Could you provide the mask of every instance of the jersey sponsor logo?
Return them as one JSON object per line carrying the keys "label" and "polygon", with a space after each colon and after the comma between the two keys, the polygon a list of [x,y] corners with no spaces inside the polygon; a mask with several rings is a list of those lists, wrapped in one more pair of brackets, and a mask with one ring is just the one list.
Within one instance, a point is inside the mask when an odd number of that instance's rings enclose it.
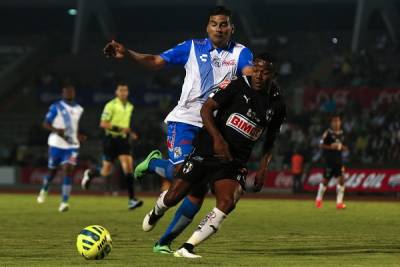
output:
{"label": "jersey sponsor logo", "polygon": [[223,59],[225,60],[223,60],[217,56],[216,56],[212,58],[212,65],[216,67],[222,67],[231,66],[235,66],[236,64],[236,60],[233,59],[229,60]]}
{"label": "jersey sponsor logo", "polygon": [[237,113],[232,113],[234,114],[231,114],[226,123],[226,125],[232,128],[243,135],[247,138],[253,141],[255,141],[261,136],[263,129],[263,128],[257,125],[242,115]]}
{"label": "jersey sponsor logo", "polygon": [[207,62],[208,55],[207,54],[203,54],[199,57],[202,62]]}
{"label": "jersey sponsor logo", "polygon": [[233,59],[231,60],[223,60],[222,62],[222,66],[232,66],[236,65],[236,61]]}

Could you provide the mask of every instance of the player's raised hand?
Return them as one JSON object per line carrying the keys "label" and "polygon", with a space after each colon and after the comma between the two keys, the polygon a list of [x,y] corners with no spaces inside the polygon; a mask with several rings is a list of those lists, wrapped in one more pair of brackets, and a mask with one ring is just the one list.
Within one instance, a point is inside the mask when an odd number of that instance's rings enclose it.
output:
{"label": "player's raised hand", "polygon": [[214,144],[213,147],[215,155],[218,158],[225,161],[232,161],[233,159],[233,158],[230,152],[229,146],[226,141],[222,138],[216,140],[214,140]]}
{"label": "player's raised hand", "polygon": [[103,50],[104,53],[107,58],[111,57],[118,58],[124,58],[126,53],[126,48],[121,44],[113,40],[111,42],[107,43]]}

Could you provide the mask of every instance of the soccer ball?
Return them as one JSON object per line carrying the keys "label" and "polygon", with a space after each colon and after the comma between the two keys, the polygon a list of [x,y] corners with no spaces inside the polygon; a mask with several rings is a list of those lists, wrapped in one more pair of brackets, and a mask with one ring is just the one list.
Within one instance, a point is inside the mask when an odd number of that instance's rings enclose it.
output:
{"label": "soccer ball", "polygon": [[104,258],[111,252],[112,248],[112,240],[110,235],[108,231],[104,227],[97,225],[91,225],[81,230],[77,238],[76,246],[79,253],[81,255],[88,260],[99,260]]}

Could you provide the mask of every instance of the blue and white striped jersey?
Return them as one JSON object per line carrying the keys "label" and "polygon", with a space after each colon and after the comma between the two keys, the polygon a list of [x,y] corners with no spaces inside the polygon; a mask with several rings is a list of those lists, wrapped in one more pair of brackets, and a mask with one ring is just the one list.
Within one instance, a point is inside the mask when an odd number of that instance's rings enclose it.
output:
{"label": "blue and white striped jersey", "polygon": [[207,38],[203,39],[198,39],[188,40],[179,44],[173,48],[164,52],[160,56],[170,65],[184,65],[186,74],[182,88],[181,96],[177,105],[166,117],[165,122],[180,122],[185,123],[199,127],[203,126],[200,114],[201,107],[211,93],[217,88],[219,84],[232,80],[235,76],[241,76],[243,68],[252,64],[253,56],[250,50],[241,44],[230,41],[229,45],[224,49],[214,48],[210,40]]}
{"label": "blue and white striped jersey", "polygon": [[60,137],[58,134],[52,132],[48,138],[48,146],[55,147],[63,149],[79,148],[80,144],[78,138],[78,133],[79,121],[81,116],[83,112],[83,108],[79,104],[75,103],[71,105],[62,100],[56,102],[51,105],[47,114],[46,113],[45,121],[54,127],[54,128],[63,129],[65,130],[65,138]]}

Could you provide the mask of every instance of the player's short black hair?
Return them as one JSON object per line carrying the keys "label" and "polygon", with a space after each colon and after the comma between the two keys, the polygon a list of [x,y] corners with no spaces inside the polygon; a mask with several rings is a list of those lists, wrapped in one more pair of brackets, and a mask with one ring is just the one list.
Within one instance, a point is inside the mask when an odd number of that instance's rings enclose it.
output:
{"label": "player's short black hair", "polygon": [[121,86],[125,86],[129,87],[129,86],[128,82],[124,81],[119,81],[117,82],[116,83],[116,87]]}
{"label": "player's short black hair", "polygon": [[338,113],[332,113],[331,115],[330,113],[329,120],[330,121],[331,121],[335,118],[343,119],[342,118],[342,116]]}
{"label": "player's short black hair", "polygon": [[275,57],[271,54],[267,52],[265,52],[258,54],[254,59],[254,60],[259,59],[270,63],[268,67],[268,69],[272,72],[276,72],[277,69],[276,66],[277,65]]}
{"label": "player's short black hair", "polygon": [[230,22],[232,23],[232,12],[227,7],[223,6],[217,6],[210,9],[209,14],[209,19],[212,16],[220,15],[224,15],[229,17]]}
{"label": "player's short black hair", "polygon": [[64,82],[62,84],[62,90],[70,88],[75,88],[75,86],[72,82],[68,81]]}

